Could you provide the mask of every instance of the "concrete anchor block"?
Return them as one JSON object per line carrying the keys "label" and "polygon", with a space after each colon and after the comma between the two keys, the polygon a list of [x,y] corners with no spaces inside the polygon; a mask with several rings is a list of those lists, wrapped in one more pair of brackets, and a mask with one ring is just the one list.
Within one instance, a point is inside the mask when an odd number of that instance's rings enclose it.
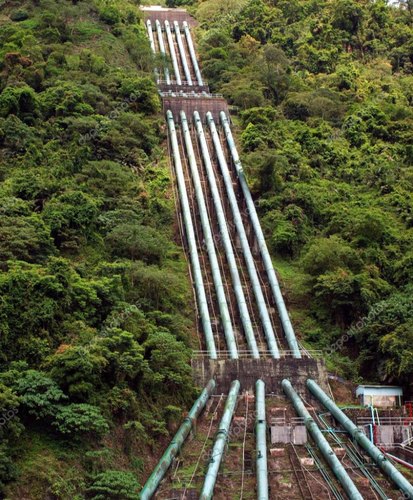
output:
{"label": "concrete anchor block", "polygon": [[314,466],[314,459],[309,457],[302,457],[304,458],[300,458],[300,464],[306,467]]}
{"label": "concrete anchor block", "polygon": [[346,450],[344,448],[340,447],[337,447],[333,448],[334,453],[339,457],[341,457],[345,456],[346,452]]}

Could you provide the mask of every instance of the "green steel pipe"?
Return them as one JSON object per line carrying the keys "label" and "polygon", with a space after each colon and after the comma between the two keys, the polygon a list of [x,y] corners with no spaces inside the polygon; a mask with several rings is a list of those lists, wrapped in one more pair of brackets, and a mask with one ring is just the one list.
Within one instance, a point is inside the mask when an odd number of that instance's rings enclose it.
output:
{"label": "green steel pipe", "polygon": [[365,435],[362,430],[357,427],[337,406],[318,385],[314,380],[307,379],[307,387],[311,392],[325,407],[353,438],[366,452],[391,480],[400,488],[407,498],[413,499],[413,486],[396,468],[386,457]]}
{"label": "green steel pipe", "polygon": [[178,21],[174,21],[174,26],[177,43],[181,59],[181,60],[184,70],[186,81],[186,83],[190,86],[194,85],[193,84],[190,72],[182,39],[180,27]]}
{"label": "green steel pipe", "polygon": [[232,382],[225,406],[223,415],[219,427],[209,463],[209,465],[200,496],[198,500],[208,500],[212,499],[215,485],[218,473],[228,438],[229,430],[233,416],[240,388],[240,382],[237,380]]}
{"label": "green steel pipe", "polygon": [[238,352],[233,328],[219,265],[209,218],[201,181],[196,160],[189,128],[185,112],[181,111],[181,121],[188,161],[194,186],[196,199],[198,204],[199,211],[204,239],[210,263],[213,281],[216,292],[221,321],[223,328],[229,353],[230,359],[238,359]]}
{"label": "green steel pipe", "polygon": [[211,323],[208,304],[198,252],[195,234],[185,181],[177,136],[172,112],[169,109],[166,114],[168,123],[169,133],[174,161],[178,189],[181,203],[183,220],[185,228],[193,274],[193,279],[199,308],[199,312],[205,337],[206,345],[210,359],[217,359],[217,353]]}
{"label": "green steel pipe", "polygon": [[260,356],[248,307],[243,289],[231,239],[216,179],[209,152],[208,147],[199,113],[196,110],[193,115],[204,165],[206,171],[214,205],[223,246],[228,264],[241,321],[243,327],[249,350],[251,351],[251,357],[258,359]]}
{"label": "green steel pipe", "polygon": [[175,77],[177,85],[182,85],[182,82],[178,63],[177,56],[175,51],[175,47],[172,35],[170,26],[169,21],[165,20],[164,25],[169,47],[169,52],[172,60]]}
{"label": "green steel pipe", "polygon": [[235,167],[237,175],[246,203],[248,211],[253,227],[265,268],[280,318],[285,336],[289,346],[295,358],[301,358],[301,354],[288,312],[285,303],[266,243],[262,229],[243,169],[232,134],[230,126],[226,114],[222,111],[220,114],[221,121]]}
{"label": "green steel pipe", "polygon": [[282,382],[282,386],[284,391],[291,401],[298,415],[304,419],[304,424],[314,440],[333,472],[351,500],[363,500],[363,497],[347,473],[341,462],[337,457],[326,439],[306,408],[298,394],[294,390],[289,380],[285,379]]}
{"label": "green steel pipe", "polygon": [[232,181],[225,156],[212,114],[209,111],[206,115],[207,122],[209,126],[214,146],[221,172],[232,213],[235,226],[240,240],[242,251],[258,309],[259,314],[271,356],[276,359],[280,358],[280,354],[271,320],[269,314],[254,260],[248,240]]}
{"label": "green steel pipe", "polygon": [[164,59],[164,65],[165,63],[164,72],[166,82],[169,86],[171,83],[170,75],[168,67],[166,65],[166,53],[165,46],[162,33],[162,29],[161,24],[159,20],[156,20],[155,23],[157,32],[159,48],[161,54]]}
{"label": "green steel pipe", "polygon": [[256,462],[257,484],[257,500],[268,500],[269,497],[268,488],[267,448],[266,440],[267,432],[266,415],[265,404],[265,383],[261,380],[257,380],[256,385]]}
{"label": "green steel pipe", "polygon": [[145,484],[140,494],[140,500],[149,500],[154,494],[160,483],[165,475],[173,460],[176,456],[181,448],[192,428],[193,428],[194,422],[198,417],[204,408],[215,387],[215,380],[210,380],[194,404],[186,417],[163,455]]}
{"label": "green steel pipe", "polygon": [[[147,27],[147,30],[150,43],[151,49],[154,55],[156,54],[155,44],[154,39],[151,21],[149,20],[148,19],[146,23]],[[159,76],[159,72],[157,68],[154,69],[156,79],[158,82]]]}
{"label": "green steel pipe", "polygon": [[203,86],[204,84],[199,67],[193,43],[189,25],[185,20],[183,26],[187,43],[188,48],[191,60],[199,86]]}

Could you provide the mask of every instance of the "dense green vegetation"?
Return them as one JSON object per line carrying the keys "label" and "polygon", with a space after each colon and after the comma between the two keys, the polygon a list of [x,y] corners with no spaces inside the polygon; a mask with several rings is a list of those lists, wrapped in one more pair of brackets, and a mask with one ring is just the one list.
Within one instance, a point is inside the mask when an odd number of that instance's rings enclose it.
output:
{"label": "dense green vegetation", "polygon": [[173,240],[174,207],[170,189],[169,171],[163,151],[164,131],[159,99],[152,77],[154,64],[137,5],[126,0],[111,2],[99,1],[35,0],[31,2],[6,2],[0,13],[0,201],[0,489],[10,498],[115,498],[136,499],[145,457],[193,399],[193,387],[189,364],[192,320],[186,262]]}
{"label": "dense green vegetation", "polygon": [[389,6],[384,0],[232,0],[224,4],[218,0],[207,0],[198,4],[196,15],[200,21],[199,46],[204,74],[215,91],[222,92],[239,110],[240,141],[246,170],[255,195],[273,255],[279,260],[288,260],[292,289],[293,314],[307,345],[328,350],[328,364],[346,375],[406,383],[413,379],[413,310],[411,303],[413,260],[413,108],[413,5],[411,1],[403,3],[401,8]]}
{"label": "dense green vegetation", "polygon": [[[136,0],[18,0],[0,2],[0,498],[136,499],[143,470],[152,467],[148,456],[163,440],[195,395],[189,365],[193,321],[186,262],[173,240],[174,208],[163,145],[164,129],[158,94],[152,77],[154,64]],[[293,316],[306,346],[327,350],[327,362],[343,375],[408,383],[413,376],[413,192],[413,4],[408,0],[401,9],[388,6],[384,0],[208,0],[202,1],[166,0],[169,6],[188,5],[200,21],[198,40],[204,74],[214,91],[222,92],[239,111],[236,119],[244,163],[270,245],[286,285]]]}

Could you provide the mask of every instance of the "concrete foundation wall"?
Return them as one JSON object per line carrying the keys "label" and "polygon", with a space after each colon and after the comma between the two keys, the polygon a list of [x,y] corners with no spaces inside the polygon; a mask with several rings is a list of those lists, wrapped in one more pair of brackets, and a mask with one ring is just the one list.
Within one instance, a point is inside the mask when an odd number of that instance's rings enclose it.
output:
{"label": "concrete foundation wall", "polygon": [[193,375],[198,386],[204,387],[212,377],[216,380],[215,394],[227,393],[233,380],[239,380],[241,384],[241,390],[254,392],[256,380],[261,379],[266,383],[266,394],[272,393],[276,395],[284,396],[280,381],[286,378],[291,380],[296,390],[305,397],[307,401],[314,401],[305,385],[307,378],[313,378],[329,394],[327,374],[324,363],[320,360],[305,358],[298,360],[293,358],[275,359],[265,359],[213,360],[201,358],[192,360]]}

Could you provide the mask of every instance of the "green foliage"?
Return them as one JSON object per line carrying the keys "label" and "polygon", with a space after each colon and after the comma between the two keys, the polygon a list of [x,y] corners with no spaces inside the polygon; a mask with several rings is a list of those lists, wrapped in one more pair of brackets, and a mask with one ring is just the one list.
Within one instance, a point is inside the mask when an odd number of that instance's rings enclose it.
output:
{"label": "green foliage", "polygon": [[[345,334],[350,325],[357,324],[380,304],[396,302],[399,292],[404,296],[412,278],[412,207],[411,186],[412,142],[411,81],[413,69],[411,50],[413,35],[411,11],[380,1],[343,0],[330,2],[248,0],[223,6],[214,0],[200,2],[197,12],[201,27],[199,45],[204,73],[215,91],[224,93],[230,102],[239,107],[239,137],[244,154],[242,160],[261,218],[270,248],[278,258],[288,259],[297,272],[288,288],[293,315],[299,318],[297,327],[314,347],[329,347]],[[413,373],[409,345],[411,320],[398,317],[387,326],[368,320],[360,335],[351,335],[341,350],[330,355],[327,361],[345,376],[357,379],[357,370],[366,377],[405,383]],[[380,353],[379,374],[375,371],[377,354]]]}
{"label": "green foliage", "polygon": [[24,121],[31,122],[36,116],[38,109],[38,99],[36,94],[31,87],[27,86],[15,87],[6,87],[2,92],[0,96],[0,116],[5,117],[11,114],[14,114]]}
{"label": "green foliage", "polygon": [[88,498],[95,500],[135,500],[139,499],[139,494],[140,486],[135,477],[132,473],[115,470],[108,470],[95,476],[95,477],[91,485],[88,489]]}
{"label": "green foliage", "polygon": [[[40,0],[27,5],[3,4],[0,37],[0,184],[0,409],[14,414],[0,429],[0,497],[29,497],[84,498],[91,473],[114,469],[116,462],[140,474],[147,460],[141,453],[147,444],[155,445],[153,436],[167,433],[165,406],[185,406],[192,402],[193,384],[190,374],[188,346],[192,324],[190,291],[183,252],[173,243],[174,210],[169,173],[163,150],[164,132],[158,91],[153,79],[154,61],[138,4],[132,0],[80,2]],[[94,470],[84,458],[88,451],[96,450],[103,435],[108,454]],[[180,351],[176,361],[165,354],[154,339]],[[113,488],[113,498],[120,498],[121,487],[97,482],[95,496],[98,488]],[[170,376],[169,388],[164,381]]]}
{"label": "green foliage", "polygon": [[66,406],[60,406],[56,414],[53,424],[57,429],[61,433],[72,437],[81,435],[83,434],[101,437],[107,433],[109,429],[109,425],[98,407],[88,404],[79,404],[73,403]]}
{"label": "green foliage", "polygon": [[38,419],[55,416],[57,411],[57,405],[68,398],[60,389],[54,381],[39,371],[33,370],[29,370],[22,373],[14,384],[14,388],[19,397],[22,408],[26,411],[28,415],[33,416]]}

